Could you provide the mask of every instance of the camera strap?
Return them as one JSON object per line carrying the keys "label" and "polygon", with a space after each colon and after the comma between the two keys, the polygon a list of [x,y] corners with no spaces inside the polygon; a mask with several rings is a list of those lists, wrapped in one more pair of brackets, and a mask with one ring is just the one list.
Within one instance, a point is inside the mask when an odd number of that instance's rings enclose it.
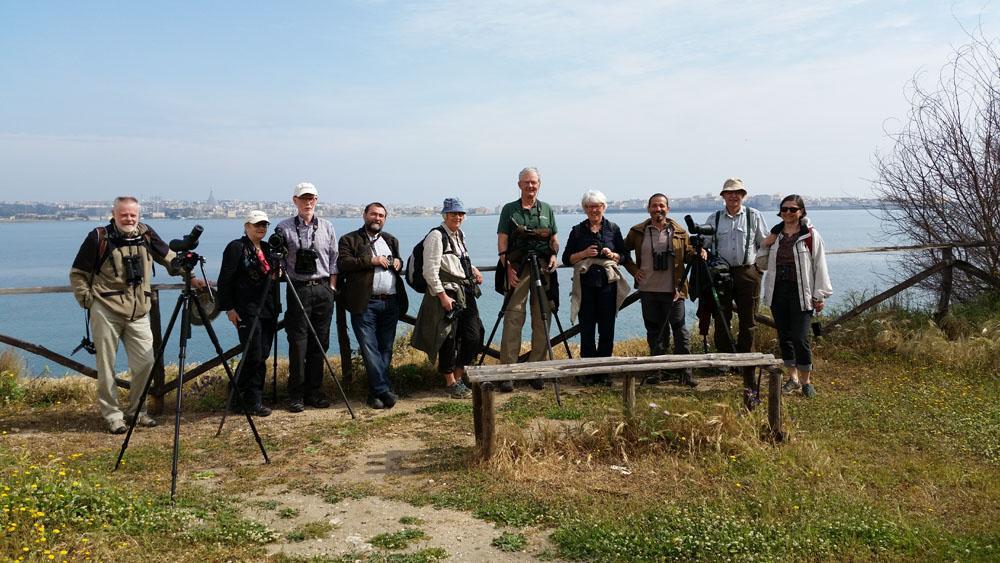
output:
{"label": "camera strap", "polygon": [[[316,233],[318,229],[319,222],[318,217],[313,216],[314,223],[311,225],[312,229],[312,234],[309,249],[315,250],[315,243]],[[296,232],[300,248],[304,248],[304,246],[300,229],[300,217],[296,214],[295,220]]]}

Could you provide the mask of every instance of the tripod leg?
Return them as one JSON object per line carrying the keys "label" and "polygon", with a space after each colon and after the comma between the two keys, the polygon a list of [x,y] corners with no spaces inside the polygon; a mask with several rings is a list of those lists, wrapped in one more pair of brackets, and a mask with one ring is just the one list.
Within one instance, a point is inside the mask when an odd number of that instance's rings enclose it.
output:
{"label": "tripod leg", "polygon": [[[278,331],[275,329],[273,343],[272,384],[272,403],[277,404],[277,386],[278,352]],[[276,278],[273,285],[273,300],[276,305],[280,305],[280,284]]]}
{"label": "tripod leg", "polygon": [[[552,314],[555,319],[559,333],[563,335],[564,330],[557,312],[553,310]],[[564,337],[563,342],[567,355],[568,360],[573,358],[571,350],[568,344],[568,342]]]}
{"label": "tripod leg", "polygon": [[[323,355],[325,365],[330,372],[330,376],[336,384],[352,419],[356,418],[352,408],[344,390],[340,382],[336,377],[333,369],[325,352]],[[318,349],[323,350],[322,343],[311,321],[307,315],[302,315],[306,322],[308,330],[315,340]],[[304,312],[304,307],[296,289],[290,281],[288,287],[299,308]]]}
{"label": "tripod leg", "polygon": [[[224,412],[216,434],[216,438],[220,435],[229,412],[234,396],[238,391],[238,385],[246,362],[246,358],[255,334],[260,326],[260,313],[269,291],[271,287],[272,278],[268,275],[260,298],[257,302],[256,310],[259,312],[255,317],[248,334],[247,340],[242,350],[239,363],[236,369],[235,375],[232,379],[227,401],[224,407]],[[243,405],[245,411],[246,405]]]}
{"label": "tripod leg", "polygon": [[[542,315],[546,333],[545,338],[548,357],[550,360],[554,358],[550,337],[551,311],[542,285],[541,278],[540,268],[537,262],[537,257],[532,256],[532,276],[536,279],[532,279],[529,288],[529,293],[534,295],[528,297],[535,299],[538,306],[538,310]],[[553,388],[557,405],[561,407],[560,386],[558,379],[553,379]]]}
{"label": "tripod leg", "polygon": [[505,294],[497,319],[492,329],[489,337],[483,349],[477,365],[483,365],[489,348],[501,323],[510,300],[513,290],[508,290]]}
{"label": "tripod leg", "polygon": [[[261,438],[258,432],[241,394],[236,394],[239,404],[242,409],[265,461],[265,463],[269,463],[269,459]],[[217,353],[221,355],[224,351],[210,322],[203,325],[213,344]],[[235,389],[236,381],[232,369],[226,361],[222,363],[231,384]],[[194,304],[202,318],[208,318],[200,302],[195,298]],[[259,323],[259,315],[255,322]]]}
{"label": "tripod leg", "polygon": [[[182,408],[182,399],[183,391],[187,340],[191,335],[190,326],[190,278],[186,279],[186,288],[182,293],[181,298],[183,305],[181,312],[181,334],[179,340],[177,399],[176,397],[174,435],[171,471],[171,502],[175,499],[178,472],[180,429],[180,420]],[[208,318],[201,309],[202,319]],[[200,304],[197,299],[193,300],[198,304],[201,310]]]}
{"label": "tripod leg", "polygon": [[[179,298],[176,304],[163,336],[160,347],[156,352],[153,365],[159,365],[163,358],[166,345],[173,328],[178,315],[182,308],[182,300]],[[113,471],[115,471],[119,468],[138,419],[138,416],[135,416],[130,424],[115,465]],[[152,377],[148,377],[137,406],[136,415],[140,412],[141,412],[152,383]]]}

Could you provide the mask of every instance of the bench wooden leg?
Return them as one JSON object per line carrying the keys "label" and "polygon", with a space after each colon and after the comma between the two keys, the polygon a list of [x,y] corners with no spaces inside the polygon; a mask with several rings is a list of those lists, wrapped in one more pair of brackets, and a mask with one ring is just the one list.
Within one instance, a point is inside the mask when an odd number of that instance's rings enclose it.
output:
{"label": "bench wooden leg", "polygon": [[492,458],[495,453],[496,447],[495,419],[494,400],[494,385],[491,381],[481,384],[481,400],[480,404],[481,414],[481,431],[482,437],[480,445],[480,453],[483,460],[488,460]]}
{"label": "bench wooden leg", "polygon": [[768,422],[771,436],[774,441],[779,442],[783,440],[783,433],[781,427],[781,407],[783,370],[777,367],[767,368],[768,376]]}
{"label": "bench wooden leg", "polygon": [[636,376],[633,374],[627,374],[624,376],[623,391],[623,405],[625,413],[628,418],[633,418],[635,414],[636,388]]}
{"label": "bench wooden leg", "polygon": [[475,442],[477,447],[482,446],[482,421],[483,417],[482,412],[482,384],[478,383],[472,383],[472,399],[474,423],[474,428]]}

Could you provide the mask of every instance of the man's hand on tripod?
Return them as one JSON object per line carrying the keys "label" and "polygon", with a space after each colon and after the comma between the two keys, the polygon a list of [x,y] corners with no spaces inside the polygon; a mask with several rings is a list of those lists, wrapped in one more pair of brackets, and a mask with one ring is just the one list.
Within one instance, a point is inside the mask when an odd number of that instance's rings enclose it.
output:
{"label": "man's hand on tripod", "polygon": [[555,254],[550,256],[547,268],[546,269],[549,273],[556,271],[558,263],[557,258]]}
{"label": "man's hand on tripod", "polygon": [[194,289],[201,289],[205,288],[207,284],[205,280],[192,275],[191,284]]}
{"label": "man's hand on tripod", "polygon": [[232,309],[227,312],[227,318],[232,322],[234,326],[238,328],[241,318],[235,310],[236,309]]}
{"label": "man's hand on tripod", "polygon": [[513,289],[517,287],[519,283],[519,279],[516,271],[512,265],[509,262],[506,267],[507,271],[507,283],[509,288]]}

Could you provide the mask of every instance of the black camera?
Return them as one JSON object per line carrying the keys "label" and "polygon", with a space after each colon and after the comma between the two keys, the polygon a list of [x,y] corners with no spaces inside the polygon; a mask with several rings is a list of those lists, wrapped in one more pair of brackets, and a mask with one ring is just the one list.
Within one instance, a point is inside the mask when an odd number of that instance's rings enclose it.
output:
{"label": "black camera", "polygon": [[142,256],[139,254],[129,254],[122,257],[125,283],[132,287],[138,286],[142,284],[144,277],[144,266],[142,262]]}
{"label": "black camera", "polygon": [[280,260],[286,257],[288,252],[286,239],[279,230],[274,230],[268,239],[268,244],[270,248],[270,253],[275,261]]}
{"label": "black camera", "polygon": [[669,269],[670,257],[674,255],[673,249],[657,252],[655,250],[652,254],[652,263],[654,271],[666,271]]}
{"label": "black camera", "polygon": [[296,251],[294,272],[301,275],[312,275],[318,272],[317,263],[319,256],[317,252],[311,248],[300,248]]}
{"label": "black camera", "polygon": [[700,236],[715,236],[715,228],[709,225],[696,225],[691,216],[692,215],[685,215],[684,219],[689,232],[691,235]]}
{"label": "black camera", "polygon": [[203,231],[203,227],[200,225],[195,225],[192,230],[188,235],[184,235],[181,239],[175,239],[170,241],[169,245],[169,249],[178,253],[186,252],[194,250],[198,245],[198,240]]}
{"label": "black camera", "polygon": [[444,319],[449,322],[454,321],[461,313],[463,309],[456,300],[450,311],[446,311],[444,315]]}

